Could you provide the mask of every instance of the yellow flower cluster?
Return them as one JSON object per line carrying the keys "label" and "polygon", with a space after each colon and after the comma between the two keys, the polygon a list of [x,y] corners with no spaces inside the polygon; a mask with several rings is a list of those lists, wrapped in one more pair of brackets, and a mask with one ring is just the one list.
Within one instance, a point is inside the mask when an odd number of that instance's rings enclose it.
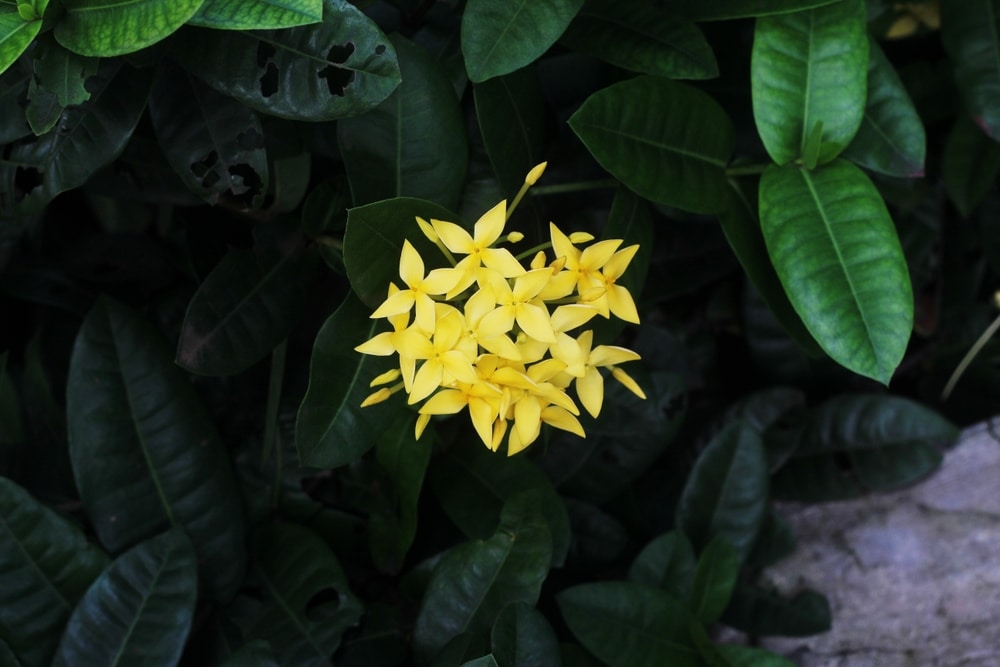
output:
{"label": "yellow flower cluster", "polygon": [[[506,248],[496,247],[501,241],[518,242],[523,236],[514,231],[501,239],[509,213],[504,200],[476,221],[472,235],[454,223],[416,218],[420,229],[445,255],[453,267],[426,271],[423,259],[410,242],[405,240],[398,265],[403,287],[390,283],[387,298],[370,317],[387,319],[393,330],[378,334],[355,349],[361,353],[384,356],[398,355],[398,367],[374,379],[372,387],[382,386],[362,403],[363,407],[383,401],[403,389],[410,405],[422,402],[415,430],[418,439],[432,415],[453,414],[467,408],[474,428],[486,446],[495,452],[508,435],[508,456],[520,452],[537,438],[544,423],[585,437],[576,404],[566,391],[572,385],[583,408],[597,418],[604,399],[603,368],[640,398],[646,398],[639,385],[617,365],[640,357],[622,346],[593,345],[593,330],[570,335],[598,315],[639,323],[635,305],[628,290],[617,283],[638,250],[638,245],[621,248],[622,240],[604,240],[579,248],[594,238],[587,233],[565,234],[550,222],[552,261],[541,248],[531,259],[527,268]],[[531,171],[514,205],[543,172],[545,162]]]}

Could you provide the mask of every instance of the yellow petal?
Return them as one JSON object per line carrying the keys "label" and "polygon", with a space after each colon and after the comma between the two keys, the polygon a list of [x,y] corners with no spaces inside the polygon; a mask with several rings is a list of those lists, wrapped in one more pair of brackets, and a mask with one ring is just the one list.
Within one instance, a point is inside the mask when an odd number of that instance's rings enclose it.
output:
{"label": "yellow petal", "polygon": [[514,300],[520,302],[530,301],[536,297],[549,282],[553,277],[551,272],[548,268],[544,268],[526,272],[515,279],[512,291]]}
{"label": "yellow petal", "polygon": [[624,371],[619,368],[612,368],[612,376],[635,395],[642,399],[646,399],[646,396],[635,380]]}
{"label": "yellow petal", "polygon": [[452,310],[440,317],[436,321],[433,341],[435,350],[441,353],[454,348],[459,339],[465,330],[464,324],[464,320],[458,311]]}
{"label": "yellow petal", "polygon": [[625,362],[638,360],[642,357],[635,352],[624,347],[600,345],[593,349],[589,356],[589,364],[592,366],[608,366]]}
{"label": "yellow petal", "polygon": [[359,353],[380,356],[388,356],[395,353],[396,349],[393,343],[393,334],[389,332],[383,332],[375,336],[371,339],[353,348]]}
{"label": "yellow petal", "polygon": [[472,398],[468,404],[470,417],[474,427],[486,447],[492,448],[494,429],[494,421],[497,416],[496,410],[485,401],[481,399]]}
{"label": "yellow petal", "polygon": [[551,319],[552,328],[557,332],[565,332],[570,331],[579,327],[591,320],[594,316],[599,314],[599,310],[594,306],[587,304],[569,304],[557,307],[553,312],[550,319]]}
{"label": "yellow petal", "polygon": [[502,233],[506,220],[506,200],[503,200],[488,211],[474,224],[474,243],[480,249],[488,247],[498,240]]}
{"label": "yellow petal", "polygon": [[433,228],[444,245],[451,251],[455,253],[468,254],[475,252],[475,244],[471,235],[462,227],[454,223],[431,219],[431,223]]}
{"label": "yellow petal", "polygon": [[434,302],[427,294],[421,293],[415,293],[415,311],[416,315],[415,320],[417,326],[421,329],[427,332],[435,332],[437,320],[435,314],[435,306]]}
{"label": "yellow petal", "polygon": [[454,414],[462,410],[467,404],[466,396],[462,391],[454,389],[442,389],[429,399],[419,410],[420,415],[449,414]]}
{"label": "yellow petal", "polygon": [[430,420],[431,416],[430,414],[419,414],[416,421],[415,426],[415,439],[419,440]]}
{"label": "yellow petal", "polygon": [[578,278],[576,273],[572,271],[560,271],[552,276],[548,282],[538,294],[538,297],[546,301],[553,301],[570,295],[577,286]]}
{"label": "yellow petal", "polygon": [[587,437],[578,419],[567,411],[557,406],[549,406],[544,409],[541,414],[542,421],[559,429],[573,433],[582,438]]}
{"label": "yellow petal", "polygon": [[573,414],[579,414],[579,410],[576,405],[566,393],[551,383],[546,382],[539,384],[535,392],[539,396],[549,403],[554,404],[564,409]]}
{"label": "yellow petal", "polygon": [[546,359],[530,366],[526,371],[528,377],[536,383],[548,382],[556,375],[566,369],[566,363],[558,359]]}
{"label": "yellow petal", "polygon": [[596,368],[592,368],[585,376],[576,380],[575,385],[578,397],[586,410],[595,418],[599,416],[602,407],[604,395],[604,383],[602,375]]}
{"label": "yellow petal", "polygon": [[375,319],[392,316],[407,312],[412,308],[415,301],[415,295],[413,291],[409,290],[402,290],[390,296],[372,313],[371,318]]}
{"label": "yellow petal", "polygon": [[441,384],[443,373],[443,367],[440,361],[436,359],[429,359],[420,366],[415,375],[410,391],[409,397],[407,402],[412,405],[431,395]]}
{"label": "yellow petal", "polygon": [[638,324],[640,321],[634,301],[629,291],[624,287],[620,285],[609,285],[607,293],[607,301],[610,311],[617,317],[627,322]]}
{"label": "yellow petal", "polygon": [[606,262],[603,265],[602,273],[606,276],[616,279],[622,276],[632,260],[639,248],[639,245],[632,245],[618,251]]}
{"label": "yellow petal", "polygon": [[555,335],[552,329],[547,309],[533,304],[523,303],[515,306],[515,319],[523,331],[535,340],[547,343],[555,342]]}
{"label": "yellow petal", "polygon": [[470,296],[464,307],[464,313],[467,326],[471,328],[475,328],[484,316],[495,308],[496,303],[491,290],[486,290],[480,289]]}
{"label": "yellow petal", "polygon": [[399,270],[399,274],[406,285],[412,288],[418,285],[424,279],[424,264],[422,259],[418,252],[408,240],[404,240],[403,246],[400,257]]}
{"label": "yellow petal", "polygon": [[572,268],[576,267],[580,252],[563,232],[557,228],[555,224],[550,222],[550,235],[555,257],[566,257],[568,266]]}
{"label": "yellow petal", "polygon": [[530,263],[530,268],[534,270],[542,268],[546,266],[546,257],[544,251],[538,251],[532,259]]}
{"label": "yellow petal", "polygon": [[499,447],[507,430],[508,422],[502,419],[497,419],[494,423],[492,440],[490,445],[490,449],[495,452]]}
{"label": "yellow petal", "polygon": [[430,295],[440,295],[445,294],[454,288],[464,277],[464,272],[455,268],[439,268],[431,271],[424,280],[420,282],[419,287],[420,291]]}
{"label": "yellow petal", "polygon": [[445,371],[458,381],[470,384],[478,382],[479,378],[469,360],[465,355],[458,351],[453,350],[440,355],[440,360]]}
{"label": "yellow petal", "polygon": [[527,396],[516,403],[514,407],[515,422],[514,426],[521,444],[525,447],[536,439],[540,430],[541,420],[541,404],[533,397]]}
{"label": "yellow petal", "polygon": [[399,352],[401,357],[406,357],[412,359],[426,359],[432,357],[435,353],[433,345],[426,334],[422,333],[415,328],[410,328],[390,335],[393,337],[395,349]]}
{"label": "yellow petal", "polygon": [[509,278],[522,275],[526,272],[522,265],[521,265],[510,251],[505,248],[486,248],[480,251],[482,262],[485,266],[498,272],[505,277]]}
{"label": "yellow petal", "polygon": [[415,217],[418,226],[427,238],[434,244],[438,244],[440,240],[432,225],[426,220],[418,216]]}
{"label": "yellow petal", "polygon": [[369,387],[374,387],[392,382],[399,378],[401,373],[397,367],[396,369],[391,369],[375,377],[370,383]]}
{"label": "yellow petal", "polygon": [[491,380],[496,383],[505,386],[519,389],[532,390],[536,388],[537,384],[527,375],[511,367],[498,368],[492,375]]}
{"label": "yellow petal", "polygon": [[505,335],[500,335],[487,339],[478,341],[480,346],[489,352],[500,357],[513,361],[521,361],[521,352],[517,346]]}
{"label": "yellow petal", "polygon": [[550,352],[553,358],[558,360],[564,362],[564,371],[576,377],[581,377],[587,372],[587,353],[581,347],[577,340],[565,333],[559,333],[556,338],[556,342],[550,348]]}
{"label": "yellow petal", "polygon": [[617,239],[611,239],[598,242],[586,248],[582,253],[579,262],[581,268],[590,271],[600,269],[612,256],[621,244],[623,240]]}
{"label": "yellow petal", "polygon": [[383,387],[365,398],[359,407],[367,407],[384,401],[391,397],[392,393],[388,388]]}
{"label": "yellow petal", "polygon": [[513,305],[506,305],[495,309],[483,317],[480,322],[477,331],[480,339],[490,339],[507,333],[512,330],[515,319],[516,310]]}

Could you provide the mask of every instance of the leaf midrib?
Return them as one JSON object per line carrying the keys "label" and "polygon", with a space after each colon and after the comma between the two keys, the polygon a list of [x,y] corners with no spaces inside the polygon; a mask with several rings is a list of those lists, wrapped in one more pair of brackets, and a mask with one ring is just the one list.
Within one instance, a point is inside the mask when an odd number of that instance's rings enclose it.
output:
{"label": "leaf midrib", "polygon": [[707,155],[694,152],[668,144],[658,142],[636,135],[617,130],[608,126],[591,123],[584,121],[576,121],[576,127],[594,129],[618,137],[629,139],[641,144],[650,146],[683,156],[692,158],[723,169],[726,167],[727,162]]}

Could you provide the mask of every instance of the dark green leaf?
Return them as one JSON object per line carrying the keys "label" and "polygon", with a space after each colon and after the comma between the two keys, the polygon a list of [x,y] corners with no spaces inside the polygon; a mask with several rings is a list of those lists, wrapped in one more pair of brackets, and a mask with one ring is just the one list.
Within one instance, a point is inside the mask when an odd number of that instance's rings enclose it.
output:
{"label": "dark green leaf", "polygon": [[249,642],[231,654],[223,662],[219,663],[219,667],[281,667],[266,640],[257,639]]}
{"label": "dark green leaf", "polygon": [[709,542],[700,555],[694,575],[690,601],[690,607],[696,619],[704,626],[710,626],[718,621],[729,602],[740,571],[740,558],[736,551],[724,537],[718,536]]}
{"label": "dark green leaf", "polygon": [[315,266],[315,254],[309,251],[299,242],[284,255],[275,260],[265,255],[274,253],[273,249],[231,249],[206,278],[190,301],[181,330],[175,362],[191,372],[208,375],[230,375],[242,372],[262,359],[289,335],[304,307],[309,279]]}
{"label": "dark green leaf", "polygon": [[759,134],[770,156],[781,166],[803,155],[807,137],[819,121],[822,125],[822,140],[818,156],[820,165],[831,161],[851,142],[862,120],[865,108],[868,49],[864,0],[844,0],[816,9],[761,18],[756,24],[751,67],[751,79],[754,116]]}
{"label": "dark green leaf", "polygon": [[38,502],[19,486],[0,476],[0,599],[6,600],[0,609],[0,639],[7,643],[22,664],[31,667],[48,665],[63,627],[77,601],[107,563],[107,558],[99,549],[88,543],[79,528]]}
{"label": "dark green leaf", "polygon": [[941,460],[940,447],[951,442],[958,435],[955,427],[934,411],[903,398],[878,395],[846,395],[827,401],[809,415],[801,437],[800,445],[791,458],[776,474],[773,481],[775,495],[783,498],[808,501],[832,500],[856,496],[869,491],[884,491],[911,484],[936,469]]}
{"label": "dark green leaf", "polygon": [[569,516],[572,539],[569,560],[572,565],[579,568],[598,568],[618,562],[624,554],[630,543],[629,533],[621,521],[592,503],[571,497],[563,499]]}
{"label": "dark green leaf", "polygon": [[[4,73],[0,74],[0,120],[0,144],[6,144],[31,134],[31,128],[24,117],[22,103],[27,94],[32,76],[32,71],[24,58],[16,63]],[[0,214],[7,207],[0,206]]]}
{"label": "dark green leaf", "polygon": [[50,131],[59,120],[64,109],[59,103],[55,94],[39,86],[37,82],[33,79],[29,85],[29,103],[25,111],[25,115],[35,135],[40,136]]}
{"label": "dark green leaf", "polygon": [[20,55],[24,52],[41,30],[42,22],[39,20],[27,21],[20,16],[15,6],[3,5],[0,9],[0,74],[8,69]]}
{"label": "dark green leaf", "polygon": [[639,195],[663,204],[699,213],[714,213],[723,209],[727,198],[725,168],[733,149],[733,132],[731,122],[723,109],[708,95],[686,84],[650,76],[641,76],[607,87],[590,96],[568,122],[602,167]]}
{"label": "dark green leaf", "polygon": [[498,662],[492,654],[489,654],[463,663],[461,667],[498,667]]}
{"label": "dark green leaf", "polygon": [[729,667],[796,667],[795,663],[783,657],[759,648],[737,645],[720,644],[715,646],[715,650],[726,660]]}
{"label": "dark green leaf", "polygon": [[543,614],[526,603],[519,602],[505,606],[498,615],[491,634],[492,653],[499,667],[561,667],[562,663],[558,640],[551,626]]}
{"label": "dark green leaf", "polygon": [[443,69],[423,48],[395,34],[391,39],[399,61],[402,83],[381,105],[363,115],[342,120],[337,124],[338,142],[356,206],[390,198],[406,196],[428,199],[448,208],[457,208],[465,179],[468,147],[461,109]]}
{"label": "dark green leaf", "polygon": [[941,37],[955,72],[955,80],[966,106],[978,126],[993,139],[1000,139],[1000,61],[997,57],[997,51],[1000,46],[997,33],[1000,28],[1000,4],[995,0],[968,0],[964,2],[944,2],[941,6]]}
{"label": "dark green leaf", "polygon": [[91,95],[84,85],[87,79],[98,73],[99,59],[79,55],[61,46],[50,37],[38,41],[34,54],[33,69],[35,80],[40,87],[51,93],[55,94],[59,105],[63,107],[81,104],[89,99]]}
{"label": "dark green leaf", "polygon": [[156,328],[131,310],[107,298],[100,299],[86,317],[74,345],[67,387],[68,437],[75,479],[87,512],[102,543],[113,553],[172,526],[182,526],[191,538],[203,570],[203,581],[212,596],[222,600],[230,598],[242,581],[245,566],[243,542],[243,513],[226,454],[213,424],[183,372],[175,366],[170,353]]}
{"label": "dark green leaf", "polygon": [[869,37],[869,58],[867,82],[867,100],[863,120],[858,131],[850,145],[844,151],[843,156],[862,166],[877,172],[897,177],[914,178],[923,176],[926,142],[923,124],[912,102],[895,69],[885,56],[877,42]]}
{"label": "dark green leaf", "polygon": [[238,30],[287,28],[321,22],[323,17],[323,0],[205,0],[188,24],[218,29]]}
{"label": "dark green leaf", "polygon": [[462,15],[461,34],[462,50],[470,80],[476,83],[515,71],[535,61],[557,41],[583,4],[583,0],[469,0]]}
{"label": "dark green leaf", "polygon": [[1000,169],[1000,144],[984,135],[981,129],[968,116],[959,116],[946,141],[942,166],[946,191],[962,215],[967,217],[983,200],[989,190],[995,185]]}
{"label": "dark green leaf", "polygon": [[0,640],[0,667],[24,667],[22,663],[19,661],[5,641]]}
{"label": "dark green leaf", "polygon": [[690,474],[677,509],[677,525],[691,541],[696,550],[703,550],[713,537],[724,536],[735,548],[741,561],[745,560],[756,538],[765,515],[768,497],[768,473],[766,457],[759,434],[743,422],[736,421],[728,425],[712,440],[699,457]]}
{"label": "dark green leaf", "polygon": [[414,646],[418,653],[426,658],[433,656],[453,637],[465,632],[476,634],[488,632],[505,605],[516,602],[535,604],[552,559],[552,539],[548,524],[542,511],[542,494],[528,492],[517,495],[505,504],[498,529],[490,539],[467,542],[454,548],[445,555],[434,570],[418,614],[414,631]]}
{"label": "dark green leaf", "polygon": [[144,667],[151,665],[171,667],[179,661],[194,615],[198,584],[196,555],[191,543],[180,529],[174,529],[164,534],[144,541],[120,556],[91,585],[70,617],[53,661],[53,667],[75,667],[79,665],[110,665]]}
{"label": "dark green leaf", "polygon": [[628,580],[637,583],[661,588],[676,598],[682,600],[688,600],[696,566],[695,554],[688,539],[680,532],[674,531],[659,536],[647,544],[633,562],[628,572]]}
{"label": "dark green leaf", "polygon": [[688,639],[688,625],[693,619],[682,603],[663,591],[629,582],[602,582],[578,585],[563,591],[556,596],[564,619],[575,637],[592,653],[612,667],[701,667],[702,663],[696,650]]}
{"label": "dark green leaf", "polygon": [[683,13],[691,19],[697,21],[714,21],[762,16],[796,12],[836,3],[841,0],[700,0],[696,3],[688,3],[684,6]]}
{"label": "dark green leaf", "polygon": [[813,635],[827,631],[831,626],[831,616],[829,604],[824,596],[812,590],[802,590],[789,600],[777,594],[754,586],[740,585],[735,590],[729,606],[723,617],[723,622],[732,627],[753,635],[764,636],[776,635],[796,637]]}
{"label": "dark green leaf", "polygon": [[192,75],[175,66],[164,66],[160,70],[151,94],[149,106],[150,116],[160,144],[172,168],[190,190],[211,204],[218,203],[220,196],[241,208],[260,208],[267,190],[269,175],[263,132],[259,118],[254,112],[232,98],[217,93]]}
{"label": "dark green leaf", "polygon": [[857,373],[887,384],[905,352],[913,325],[913,297],[907,265],[892,221],[878,191],[862,171],[844,160],[838,160],[811,173],[791,165],[769,167],[762,177],[760,188],[760,220],[770,256],[789,299],[816,341],[833,360]]}
{"label": "dark green leaf", "polygon": [[175,31],[195,14],[204,0],[121,0],[110,4],[102,0],[62,0],[66,11],[55,26],[55,38],[68,49],[83,56],[115,56],[134,52],[160,41]]}
{"label": "dark green leaf", "polygon": [[675,79],[708,79],[718,76],[718,67],[712,49],[696,25],[651,3],[621,3],[614,0],[588,0],[560,40],[563,45],[603,60],[627,70]]}
{"label": "dark green leaf", "polygon": [[524,182],[525,175],[543,159],[546,117],[542,93],[534,67],[526,67],[504,76],[496,77],[473,86],[477,117],[485,148],[494,172],[508,197],[514,196]]}
{"label": "dark green leaf", "polygon": [[796,549],[796,539],[792,529],[788,522],[772,509],[767,516],[759,534],[758,539],[748,559],[748,564],[752,566],[767,567],[789,556]]}
{"label": "dark green leaf", "polygon": [[323,23],[279,30],[259,31],[222,31],[193,29],[173,42],[173,54],[185,67],[220,92],[233,97],[261,112],[290,119],[314,121],[331,120],[359,114],[379,106],[401,82],[394,48],[375,23],[346,0],[324,0]]}

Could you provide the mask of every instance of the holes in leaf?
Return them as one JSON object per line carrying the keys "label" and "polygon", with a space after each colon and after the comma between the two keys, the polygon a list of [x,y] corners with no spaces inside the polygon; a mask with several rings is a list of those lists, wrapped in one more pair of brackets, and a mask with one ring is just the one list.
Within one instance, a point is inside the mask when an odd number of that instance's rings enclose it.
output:
{"label": "holes in leaf", "polygon": [[33,167],[17,167],[15,171],[14,184],[14,194],[15,202],[19,202],[29,195],[38,187],[42,185],[44,179],[42,173],[37,169]]}
{"label": "holes in leaf", "polygon": [[210,189],[219,181],[220,177],[217,171],[214,167],[218,162],[218,156],[217,152],[213,150],[201,160],[194,162],[190,165],[190,169],[193,175],[200,180],[200,186],[206,189]]}
{"label": "holes in leaf", "polygon": [[256,59],[258,67],[264,68],[276,54],[276,50],[274,46],[265,42],[261,41],[258,45],[256,56]]}
{"label": "holes in leaf", "polygon": [[377,45],[375,51],[375,55],[382,55],[386,50],[386,49],[385,45]]}
{"label": "holes in leaf", "polygon": [[329,587],[320,590],[310,597],[306,604],[305,610],[307,614],[315,610],[319,607],[332,603],[339,605],[340,601],[340,593],[335,588]]}
{"label": "holes in leaf", "polygon": [[237,200],[248,206],[252,206],[254,198],[263,194],[263,181],[258,172],[249,165],[244,163],[228,167],[230,190]]}
{"label": "holes in leaf", "polygon": [[278,67],[272,62],[268,62],[266,68],[264,75],[259,79],[261,93],[263,97],[268,98],[278,91]]}
{"label": "holes in leaf", "polygon": [[327,55],[327,61],[333,63],[318,72],[318,77],[326,80],[331,95],[343,97],[345,88],[353,82],[355,74],[352,70],[336,66],[345,62],[356,51],[353,43],[349,42],[342,46],[336,45],[331,48]]}

